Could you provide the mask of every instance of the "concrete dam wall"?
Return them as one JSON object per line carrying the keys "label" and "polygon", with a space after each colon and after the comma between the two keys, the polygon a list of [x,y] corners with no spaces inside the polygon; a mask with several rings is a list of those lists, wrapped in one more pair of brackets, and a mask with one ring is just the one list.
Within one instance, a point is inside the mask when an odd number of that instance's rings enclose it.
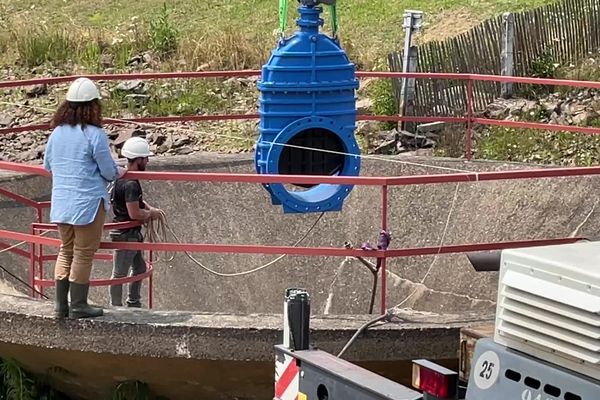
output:
{"label": "concrete dam wall", "polygon": [[[568,178],[401,186],[390,188],[389,228],[393,236],[390,248],[433,246],[445,244],[558,237],[573,234],[593,236],[600,225],[600,214],[595,212],[596,200],[593,194],[600,181],[597,177]],[[155,263],[155,309],[228,313],[277,313],[281,311],[284,289],[293,286],[307,288],[312,296],[313,314],[359,314],[367,312],[372,282],[371,273],[356,260],[331,257],[287,257],[268,268],[249,275],[227,278],[212,275],[195,264],[184,254],[176,254],[172,260],[163,260]],[[271,205],[269,197],[260,185],[149,181],[143,183],[146,201],[165,210],[172,228],[184,242],[291,245],[306,232],[319,215],[284,215],[279,207]],[[496,293],[496,273],[474,273],[464,255],[441,255],[437,257],[408,257],[388,260],[389,306],[403,302],[402,307],[439,313],[471,311],[493,312]],[[300,246],[342,246],[346,240],[357,246],[366,241],[376,243],[381,221],[381,193],[377,187],[355,187],[341,213],[327,213]],[[384,160],[364,160],[363,175],[392,176],[453,172],[410,164],[421,163],[457,169],[478,171],[523,168],[522,165],[409,157],[391,158]],[[225,172],[254,172],[253,161],[250,155],[203,155],[152,159],[149,170]],[[204,265],[221,272],[238,272],[248,270],[272,260],[275,256],[214,254],[194,254]],[[4,174],[1,186],[37,200],[47,200],[50,196],[50,178]],[[0,228],[28,232],[35,212],[8,199],[0,199]],[[28,260],[4,253],[0,255],[0,263],[22,277],[27,279]],[[109,277],[111,266],[106,262],[96,262],[94,277]],[[107,304],[107,288],[93,288],[92,298],[96,303]],[[53,264],[49,262],[45,266],[46,277],[52,277]],[[420,284],[429,269],[424,284]]]}

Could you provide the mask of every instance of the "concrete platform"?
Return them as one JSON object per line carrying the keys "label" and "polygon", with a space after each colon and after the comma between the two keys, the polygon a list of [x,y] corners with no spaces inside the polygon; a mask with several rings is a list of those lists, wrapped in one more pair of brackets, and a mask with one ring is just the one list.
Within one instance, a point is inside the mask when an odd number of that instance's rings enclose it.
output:
{"label": "concrete platform", "polygon": [[[43,376],[51,375],[53,386],[84,400],[105,398],[117,383],[129,380],[139,380],[147,383],[156,394],[172,399],[269,399],[273,390],[274,357],[273,346],[282,340],[282,315],[264,314],[243,315],[119,309],[108,309],[104,317],[91,320],[58,320],[52,317],[52,304],[47,301],[33,300],[20,296],[0,295],[0,357],[14,357],[28,369]],[[457,357],[460,328],[490,320],[493,316],[468,313],[461,315],[438,315],[404,311],[398,313],[397,321],[370,329],[357,339],[344,357],[392,379],[405,382],[411,364],[407,361],[416,358],[432,358],[452,364]],[[359,327],[373,317],[364,315],[314,316],[311,321],[311,343],[316,347],[337,354]]]}

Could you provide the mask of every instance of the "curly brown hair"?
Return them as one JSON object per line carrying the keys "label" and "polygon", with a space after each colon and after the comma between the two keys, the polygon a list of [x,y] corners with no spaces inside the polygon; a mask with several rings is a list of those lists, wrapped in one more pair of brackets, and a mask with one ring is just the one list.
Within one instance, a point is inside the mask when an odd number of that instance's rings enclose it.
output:
{"label": "curly brown hair", "polygon": [[55,128],[60,125],[66,124],[74,126],[79,124],[83,126],[90,125],[101,127],[102,125],[102,108],[99,100],[95,99],[88,102],[74,102],[64,101],[57,110],[51,122],[51,128]]}

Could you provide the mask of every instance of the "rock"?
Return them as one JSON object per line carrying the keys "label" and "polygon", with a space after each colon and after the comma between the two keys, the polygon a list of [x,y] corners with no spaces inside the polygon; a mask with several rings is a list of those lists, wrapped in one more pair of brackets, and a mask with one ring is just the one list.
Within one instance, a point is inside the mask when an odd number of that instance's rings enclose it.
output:
{"label": "rock", "polygon": [[115,89],[117,91],[132,93],[138,94],[142,94],[146,93],[145,83],[141,80],[131,80],[129,81],[124,81],[117,85]]}
{"label": "rock", "polygon": [[395,129],[393,129],[389,131],[383,131],[379,132],[378,137],[380,140],[387,141],[396,141],[398,137],[398,131]]}
{"label": "rock", "polygon": [[21,144],[24,146],[28,146],[32,144],[33,144],[34,140],[29,134],[25,133],[27,134],[22,135],[20,139]]}
{"label": "rock", "polygon": [[150,51],[146,51],[148,52],[143,53],[142,57],[142,61],[147,64],[153,64],[151,63],[155,62],[156,56]]}
{"label": "rock", "polygon": [[568,109],[566,109],[567,114],[572,115],[576,115],[581,113],[585,111],[586,110],[586,106],[582,104],[578,103],[573,103],[569,105]]}
{"label": "rock", "polygon": [[367,135],[370,133],[379,131],[379,126],[378,122],[374,121],[358,121],[357,124],[357,128],[356,133],[360,135]]}
{"label": "rock", "polygon": [[152,144],[156,146],[160,146],[161,145],[165,142],[167,138],[166,135],[160,132],[156,131],[152,132],[148,138],[148,141]]}
{"label": "rock", "polygon": [[485,117],[492,119],[503,119],[508,116],[510,112],[510,108],[505,101],[498,100],[488,105],[484,113]]}
{"label": "rock", "polygon": [[139,106],[143,106],[147,105],[150,99],[150,95],[140,94],[129,94],[124,97],[123,101],[124,105],[127,105],[134,104],[139,107]]}
{"label": "rock", "polygon": [[540,104],[542,108],[547,114],[551,114],[556,111],[560,110],[560,105],[562,104],[558,101],[544,100],[540,102]]}
{"label": "rock", "polygon": [[157,151],[158,154],[162,154],[167,152],[170,148],[170,146],[164,143],[162,145],[158,146]]}
{"label": "rock", "polygon": [[189,146],[184,146],[186,147],[182,147],[176,150],[176,153],[181,155],[185,155],[189,154],[193,152],[193,149]]}
{"label": "rock", "polygon": [[17,159],[22,162],[25,161],[30,161],[35,159],[38,158],[38,152],[35,150],[31,150],[27,151],[21,152],[17,154]]}
{"label": "rock", "polygon": [[521,106],[521,103],[520,105],[520,109],[521,113],[525,114],[529,114],[536,111],[538,108],[538,103],[535,101],[528,100],[524,100],[524,101]]}
{"label": "rock", "polygon": [[372,100],[368,98],[366,98],[359,100],[356,104],[357,112],[359,115],[368,114],[373,104]]}
{"label": "rock", "polygon": [[0,126],[9,127],[13,121],[13,117],[12,117],[5,115],[0,115]]}
{"label": "rock", "polygon": [[384,142],[375,148],[373,151],[374,154],[389,154],[393,152],[396,148],[396,140],[389,140]]}
{"label": "rock", "polygon": [[173,147],[178,148],[187,145],[191,143],[191,139],[188,137],[181,137],[177,139],[176,139],[173,144]]}
{"label": "rock", "polygon": [[132,137],[141,136],[141,137],[145,137],[147,132],[141,129],[134,128],[130,128],[122,131],[118,134],[117,138],[114,140],[113,145],[117,148],[121,148],[125,141]]}
{"label": "rock", "polygon": [[588,122],[599,115],[594,112],[590,111],[584,111],[577,114],[572,117],[572,123],[576,125],[584,126],[588,125]]}
{"label": "rock", "polygon": [[143,56],[139,54],[133,56],[129,59],[127,64],[130,66],[137,65],[143,62]]}
{"label": "rock", "polygon": [[562,125],[566,125],[566,120],[564,114],[559,114],[556,112],[554,112],[550,117],[550,124]]}
{"label": "rock", "polygon": [[40,85],[36,85],[30,88],[26,91],[26,96],[29,97],[36,97],[44,95],[48,93],[48,89],[46,84],[42,84]]}
{"label": "rock", "polygon": [[103,69],[106,70],[106,69],[114,67],[114,57],[110,54],[102,54],[100,57],[100,63]]}
{"label": "rock", "polygon": [[399,141],[404,147],[413,148],[422,148],[426,146],[430,140],[426,137],[422,135],[417,135],[407,131],[401,131],[400,134]]}

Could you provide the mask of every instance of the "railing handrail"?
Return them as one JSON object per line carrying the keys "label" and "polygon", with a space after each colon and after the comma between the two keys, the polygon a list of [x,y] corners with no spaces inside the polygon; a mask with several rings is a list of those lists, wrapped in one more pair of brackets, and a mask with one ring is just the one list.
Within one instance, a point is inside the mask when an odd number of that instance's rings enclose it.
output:
{"label": "railing handrail", "polygon": [[[271,184],[275,183],[288,184],[332,184],[366,186],[403,186],[408,185],[490,181],[579,176],[600,175],[600,166],[593,166],[589,167],[558,167],[554,168],[546,167],[500,171],[449,173],[384,177],[380,176],[360,176],[282,175],[239,173],[174,172],[156,171],[129,171],[125,176],[141,180],[156,181],[179,181],[194,182]],[[45,176],[51,175],[40,166],[22,164],[0,160],[0,170],[6,170],[15,172]]]}
{"label": "railing handrail", "polygon": [[[226,70],[220,71],[174,72],[134,73],[100,74],[88,74],[13,80],[0,81],[0,89],[45,84],[57,84],[70,82],[80,77],[86,77],[95,81],[151,80],[168,79],[222,78],[237,78],[261,76],[261,70]],[[502,83],[518,83],[591,88],[600,89],[600,82],[549,78],[541,78],[464,73],[416,72],[390,72],[368,71],[356,71],[357,78],[392,78],[399,79],[403,78],[422,79],[438,79],[468,81],[490,81]]]}

